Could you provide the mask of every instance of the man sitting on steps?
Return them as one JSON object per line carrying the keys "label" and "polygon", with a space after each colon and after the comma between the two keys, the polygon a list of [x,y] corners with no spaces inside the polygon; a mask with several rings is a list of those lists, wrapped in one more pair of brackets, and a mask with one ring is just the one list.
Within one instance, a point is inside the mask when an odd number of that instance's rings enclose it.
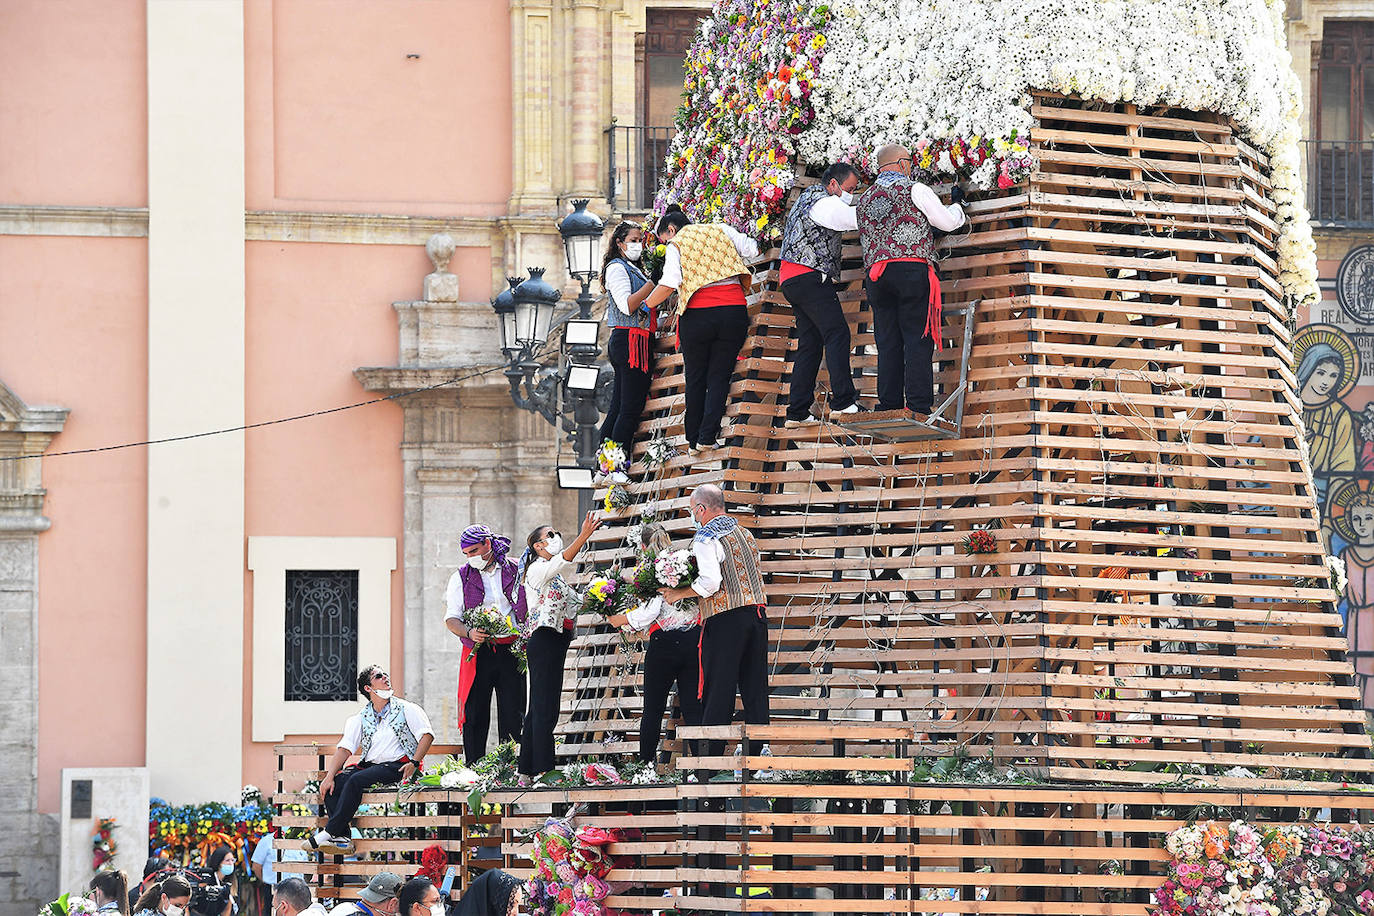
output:
{"label": "man sitting on steps", "polygon": [[[966,217],[958,202],[945,206],[930,188],[911,179],[912,157],[907,148],[890,143],[877,149],[878,173],[873,184],[857,199],[856,207],[865,271],[865,290],[872,313],[877,352],[878,411],[909,409],[924,423],[934,403],[932,355],[941,342],[941,301],[932,228],[948,232],[964,224]],[[963,195],[957,184],[951,195],[957,202]]]}

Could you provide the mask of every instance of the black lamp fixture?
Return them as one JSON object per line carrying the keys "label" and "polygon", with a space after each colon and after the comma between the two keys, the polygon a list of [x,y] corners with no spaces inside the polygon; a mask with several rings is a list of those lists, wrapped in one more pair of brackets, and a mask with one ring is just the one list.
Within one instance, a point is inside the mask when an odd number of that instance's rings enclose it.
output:
{"label": "black lamp fixture", "polygon": [[[575,447],[578,465],[558,468],[560,486],[581,490],[582,512],[590,508],[591,469],[595,463],[600,415],[596,407],[600,323],[591,319],[591,281],[599,275],[604,221],[587,210],[588,199],[572,200],[574,210],[558,223],[570,276],[581,284],[576,313],[554,320],[561,293],[544,279],[543,267],[528,267],[528,278],[507,277],[508,286],[491,303],[496,314],[501,348],[507,364],[505,371],[514,403],[522,409],[537,413],[569,436]],[[546,363],[538,358],[555,326],[563,326],[563,358]]]}

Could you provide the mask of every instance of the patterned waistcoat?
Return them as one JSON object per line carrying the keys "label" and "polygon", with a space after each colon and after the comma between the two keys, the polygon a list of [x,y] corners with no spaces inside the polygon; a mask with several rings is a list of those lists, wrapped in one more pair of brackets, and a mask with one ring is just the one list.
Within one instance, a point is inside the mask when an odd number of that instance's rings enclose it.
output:
{"label": "patterned waistcoat", "polygon": [[717,535],[716,539],[723,549],[723,558],[721,563],[722,585],[714,594],[699,601],[701,619],[703,623],[712,616],[743,606],[767,605],[767,601],[759,561],[759,552],[752,534],[742,526],[736,525],[730,531]]}
{"label": "patterned waistcoat", "polygon": [[864,261],[866,269],[881,261],[900,258],[921,258],[933,264],[936,260],[933,235],[927,218],[913,202],[911,196],[912,180],[898,172],[883,172],[857,202],[857,219]]}
{"label": "patterned waistcoat", "polygon": [[678,290],[679,298],[677,310],[679,316],[686,309],[692,295],[703,286],[738,275],[747,293],[751,280],[750,274],[730,237],[721,226],[713,224],[691,224],[679,230],[671,242],[679,251],[682,270],[682,282]]}
{"label": "patterned waistcoat", "polygon": [[833,278],[838,275],[841,258],[841,234],[816,223],[810,216],[811,207],[827,195],[824,185],[817,183],[802,191],[787,217],[781,248],[781,259],[815,269],[825,276]]}

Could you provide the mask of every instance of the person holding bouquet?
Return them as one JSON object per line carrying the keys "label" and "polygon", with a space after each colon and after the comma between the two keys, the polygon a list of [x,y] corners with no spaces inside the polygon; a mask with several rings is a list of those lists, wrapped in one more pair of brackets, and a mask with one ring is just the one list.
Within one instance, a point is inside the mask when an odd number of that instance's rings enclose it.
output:
{"label": "person holding bouquet", "polygon": [[565,548],[560,534],[550,526],[539,526],[528,536],[526,550],[520,561],[520,577],[527,608],[529,699],[521,735],[518,771],[530,779],[554,769],[554,731],[558,719],[566,656],[573,634],[578,606],[575,593],[564,579],[564,574],[572,570],[575,558],[602,523],[589,511],[576,538]]}
{"label": "person holding bouquet", "polygon": [[446,595],[446,626],[463,644],[458,683],[458,721],[462,732],[464,759],[470,765],[485,756],[494,693],[496,701],[498,741],[518,740],[526,709],[526,680],[515,645],[528,614],[524,589],[520,587],[518,563],[508,557],[510,538],[495,535],[486,525],[472,525],[463,531],[459,543],[466,562],[449,580]]}
{"label": "person holding bouquet", "polygon": [[[700,723],[701,705],[699,694],[699,647],[701,630],[695,601],[670,602],[652,592],[648,600],[624,614],[612,615],[609,622],[638,633],[649,633],[643,661],[642,716],[639,731],[639,760],[652,764],[656,759],[669,692],[676,683],[682,725],[694,726]],[[660,560],[667,566],[674,558],[674,553],[667,531],[656,522],[641,527],[641,565],[632,572],[637,590],[646,579],[653,588],[664,584],[655,566]],[[684,586],[688,584],[685,576],[672,581],[671,585]]]}
{"label": "person holding bouquet", "polygon": [[[689,501],[689,511],[697,528],[691,548],[698,572],[690,584],[659,590],[665,601],[677,602],[696,597],[700,608],[701,726],[728,725],[733,718],[736,692],[742,701],[745,723],[766,725],[770,722],[769,702],[766,600],[758,549],[752,535],[725,512],[724,494],[717,485],[707,484],[695,488]],[[703,756],[719,756],[723,753],[724,741],[701,741]]]}
{"label": "person holding bouquet", "polygon": [[644,230],[640,225],[626,220],[615,228],[604,257],[600,278],[608,299],[606,320],[611,330],[607,346],[607,355],[615,373],[610,405],[600,430],[601,440],[618,443],[629,455],[650,387],[651,335],[656,328],[653,313],[642,303],[653,288],[640,265],[643,252]]}

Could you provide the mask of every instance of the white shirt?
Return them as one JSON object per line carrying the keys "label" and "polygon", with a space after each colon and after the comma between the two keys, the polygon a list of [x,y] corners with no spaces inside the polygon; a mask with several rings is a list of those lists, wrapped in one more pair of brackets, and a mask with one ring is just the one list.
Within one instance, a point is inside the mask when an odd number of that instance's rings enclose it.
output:
{"label": "white shirt", "polygon": [[[251,856],[251,862],[262,866],[262,881],[269,886],[275,886],[281,879],[304,876],[299,874],[278,871],[275,866],[278,859],[275,852],[272,834],[268,833],[260,838]],[[300,849],[288,849],[280,851],[280,862],[303,862],[308,860],[305,851]]]}
{"label": "white shirt", "polygon": [[[484,584],[485,594],[484,601],[496,607],[503,614],[509,618],[513,610],[502,588],[502,573],[500,565],[494,562],[487,570],[479,571]],[[462,618],[465,609],[463,584],[460,570],[452,573],[446,589],[446,610],[445,620]]]}
{"label": "white shirt", "polygon": [[712,596],[721,588],[722,582],[721,562],[724,556],[724,550],[717,537],[704,540],[693,540],[692,551],[697,562],[698,574],[691,587],[703,598]]}
{"label": "white shirt", "polygon": [[846,203],[837,195],[826,194],[816,201],[810,209],[808,214],[811,220],[822,227],[836,231],[851,231],[857,229],[856,208]]}
{"label": "white shirt", "polygon": [[576,608],[569,609],[571,590],[566,587],[556,589],[555,584],[558,576],[569,573],[574,568],[575,562],[566,560],[560,552],[549,559],[535,558],[526,566],[524,584],[528,613],[527,624],[530,634],[542,626],[561,631],[565,620],[576,615]]}
{"label": "white shirt", "polygon": [[[674,289],[680,288],[682,281],[681,256],[677,246],[670,242],[667,247],[663,271],[659,284]],[[759,246],[754,240],[727,225],[717,223],[729,237],[739,255],[747,263],[759,257]],[[732,277],[706,285],[708,287],[737,282]]]}
{"label": "white shirt", "polygon": [[607,268],[605,282],[605,287],[611,306],[617,310],[623,315],[631,317],[635,314],[628,305],[628,299],[632,294],[632,287],[629,272],[624,263],[615,260]]}
{"label": "white shirt", "polygon": [[661,596],[656,596],[627,612],[628,625],[636,631],[646,630],[657,621],[661,630],[686,630],[698,624],[699,620],[699,610],[683,611],[679,604],[664,601]]}
{"label": "white shirt", "polygon": [[341,903],[328,912],[328,916],[366,916],[366,911],[353,902],[350,901]]}
{"label": "white shirt", "polygon": [[[387,711],[384,707],[368,753],[363,761],[372,763],[393,762],[408,755],[385,718]],[[404,713],[407,725],[417,741],[427,734],[433,735],[432,727],[428,716],[418,704],[393,696],[389,703],[399,703]],[[342,737],[337,746],[353,754],[357,753],[362,740],[362,713],[351,716],[346,722]]]}

